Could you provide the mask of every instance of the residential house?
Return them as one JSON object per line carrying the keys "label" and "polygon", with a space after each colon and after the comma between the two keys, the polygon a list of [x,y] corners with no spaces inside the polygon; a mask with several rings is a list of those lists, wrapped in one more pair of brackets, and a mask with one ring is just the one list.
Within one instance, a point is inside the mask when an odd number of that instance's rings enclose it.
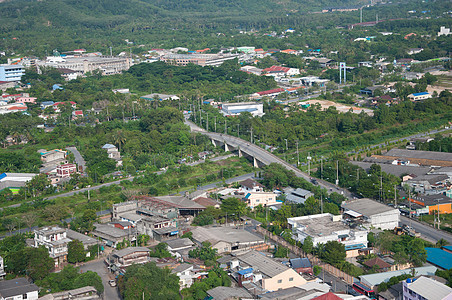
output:
{"label": "residential house", "polygon": [[248,283],[258,283],[265,291],[275,291],[292,287],[300,286],[308,282],[294,270],[254,250],[235,257],[238,261],[238,270],[233,275],[237,280],[239,286],[241,287]]}
{"label": "residential house", "polygon": [[379,257],[375,257],[362,263],[370,269],[374,269],[379,272],[384,272],[392,270],[391,267],[391,265],[380,258]]}
{"label": "residential house", "polygon": [[284,189],[284,190],[286,197],[286,201],[299,204],[304,204],[307,199],[314,196],[315,195],[311,192],[307,190],[299,188],[295,189],[291,188]]}
{"label": "residential house", "polygon": [[207,291],[208,296],[212,298],[209,299],[218,300],[235,300],[239,299],[244,300],[254,299],[254,298],[246,289],[242,288],[232,287],[219,286],[214,288]]}
{"label": "residential house", "polygon": [[131,241],[135,241],[137,233],[135,228],[120,229],[111,224],[94,224],[95,228],[92,232],[93,235],[99,238],[104,241],[107,246],[111,247],[116,248],[117,244],[125,240]]}
{"label": "residential house", "polygon": [[83,113],[83,111],[81,110],[76,110],[72,111],[72,119],[74,120],[84,116]]}
{"label": "residential house", "polygon": [[5,114],[11,113],[24,112],[28,109],[26,104],[22,103],[14,103],[10,104],[0,105],[0,115]]}
{"label": "residential house", "polygon": [[70,163],[66,164],[58,165],[56,169],[57,175],[58,177],[63,178],[68,178],[73,174],[77,172],[77,167],[75,164],[71,164]]}
{"label": "residential house", "polygon": [[428,214],[437,214],[438,212],[441,214],[448,214],[452,213],[452,199],[449,197],[441,194],[422,195],[420,194],[415,196],[410,197],[407,201],[410,201],[423,207],[428,209]]}
{"label": "residential house", "polygon": [[167,249],[171,254],[171,255],[177,257],[175,258],[181,259],[183,255],[182,256],[182,252],[186,252],[183,250],[192,249],[195,245],[190,239],[186,238],[178,238],[180,239],[168,240],[164,242],[167,244]]}
{"label": "residential house", "polygon": [[123,269],[133,264],[143,264],[149,262],[149,257],[150,249],[145,247],[130,247],[120,250],[114,251],[106,258],[106,262],[112,272],[115,272],[121,269]]}
{"label": "residential house", "polygon": [[285,90],[284,88],[278,88],[274,89],[258,92],[251,95],[252,98],[256,99],[260,99],[263,97],[268,97],[273,98],[282,93],[286,91]]}
{"label": "residential house", "polygon": [[247,205],[248,208],[249,206],[252,210],[257,206],[261,205],[264,207],[276,205],[281,203],[276,200],[277,194],[276,194],[272,192],[249,192],[244,196],[243,200]]}
{"label": "residential house", "polygon": [[337,241],[344,244],[347,255],[347,257],[355,257],[359,255],[359,249],[366,248],[368,243],[367,238],[368,231],[357,227],[353,229],[342,220],[342,216],[335,216],[328,213],[312,215],[300,217],[288,218],[288,223],[293,232],[293,237],[294,239],[303,243],[308,236],[312,239],[314,246],[327,243],[329,241]]}
{"label": "residential house", "polygon": [[404,184],[415,190],[415,192],[430,194],[432,194],[444,192],[446,185],[449,181],[449,176],[444,174],[433,175],[427,174],[425,175],[421,175],[411,179],[404,182]]}
{"label": "residential house", "polygon": [[66,230],[57,226],[51,227],[45,227],[34,230],[34,247],[39,248],[37,247],[43,246],[47,249],[51,258],[54,259],[55,265],[56,268],[60,267],[62,263],[67,261],[68,248],[68,244],[71,240],[67,238],[67,234]]}
{"label": "residential house", "polygon": [[99,300],[102,298],[101,297],[98,293],[95,287],[91,286],[87,286],[83,287],[71,290],[54,293],[45,295],[44,296],[39,298],[39,300]]}
{"label": "residential house", "polygon": [[42,150],[37,151],[42,153],[41,154],[41,161],[44,163],[42,164],[49,163],[58,162],[58,163],[66,160],[66,154],[67,152],[60,149],[55,149],[53,150],[41,152],[42,151]]}
{"label": "residential house", "polygon": [[263,238],[253,234],[243,229],[228,227],[197,227],[192,230],[193,236],[193,240],[200,244],[207,241],[211,243],[211,247],[218,250],[219,254],[230,252],[238,252],[250,249],[263,250],[268,248],[268,246]]}
{"label": "residential house", "polygon": [[102,148],[102,149],[107,150],[108,158],[113,159],[117,162],[116,166],[120,166],[122,165],[122,161],[120,152],[119,152],[117,147],[111,144],[105,144]]}
{"label": "residential house", "polygon": [[295,258],[289,260],[290,264],[290,267],[300,274],[306,273],[308,274],[312,274],[313,272],[312,264],[310,262],[308,258]]}
{"label": "residential house", "polygon": [[15,279],[0,281],[0,300],[20,300],[24,299],[31,300],[37,300],[39,296],[38,297],[39,288],[35,284],[31,283],[25,278],[15,278]]}
{"label": "residential house", "polygon": [[5,268],[4,261],[2,256],[0,256],[0,279],[4,279],[4,278],[6,274],[5,270],[3,269]]}
{"label": "residential house", "polygon": [[[85,251],[89,249],[89,247],[100,244],[98,243],[100,242],[96,239],[85,234],[80,233],[76,231],[69,229],[67,229],[66,232],[67,238],[69,238],[71,240],[77,240],[81,242],[83,244]],[[89,257],[89,253],[87,253],[88,258]]]}
{"label": "residential house", "polygon": [[427,99],[432,98],[432,94],[431,94],[428,92],[421,92],[419,93],[415,93],[408,95],[408,99],[415,102],[416,101],[426,100]]}
{"label": "residential house", "polygon": [[21,97],[20,97],[16,99],[16,103],[27,104],[25,103],[35,104],[37,99],[36,97],[23,96]]}
{"label": "residential house", "polygon": [[431,300],[443,300],[452,299],[452,288],[433,279],[423,276],[419,277],[421,278],[415,279],[410,278],[403,282],[403,300],[416,300],[420,299]]}
{"label": "residential house", "polygon": [[251,192],[253,193],[260,192],[264,192],[264,186],[256,181],[250,178],[247,179],[240,182],[239,181],[240,187],[238,191],[243,193],[247,193]]}
{"label": "residential house", "polygon": [[176,274],[179,278],[180,289],[187,288],[189,288],[193,283],[194,276],[193,271],[194,265],[185,263],[182,263],[177,266],[173,269],[171,271],[172,274]]}
{"label": "residential house", "polygon": [[42,109],[44,109],[48,107],[53,107],[54,103],[54,101],[44,101],[40,103],[41,110]]}

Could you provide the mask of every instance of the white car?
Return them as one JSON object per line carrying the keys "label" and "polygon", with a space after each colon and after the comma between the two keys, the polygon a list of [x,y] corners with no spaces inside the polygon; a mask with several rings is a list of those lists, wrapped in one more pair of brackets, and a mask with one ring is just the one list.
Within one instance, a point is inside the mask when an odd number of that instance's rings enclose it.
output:
{"label": "white car", "polygon": [[117,284],[115,280],[109,280],[108,282],[111,287],[116,287]]}

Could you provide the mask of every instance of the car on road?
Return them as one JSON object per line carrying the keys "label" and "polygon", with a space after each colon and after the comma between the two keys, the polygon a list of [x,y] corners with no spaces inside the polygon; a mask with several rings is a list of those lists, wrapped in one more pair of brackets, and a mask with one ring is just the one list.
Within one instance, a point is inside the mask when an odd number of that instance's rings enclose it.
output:
{"label": "car on road", "polygon": [[115,280],[109,280],[108,282],[111,287],[116,287],[117,284]]}

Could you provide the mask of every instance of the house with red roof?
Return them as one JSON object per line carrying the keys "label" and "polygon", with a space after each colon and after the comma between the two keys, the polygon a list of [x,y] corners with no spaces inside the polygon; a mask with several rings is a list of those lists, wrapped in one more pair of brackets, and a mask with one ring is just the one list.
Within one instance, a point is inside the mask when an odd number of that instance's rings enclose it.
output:
{"label": "house with red roof", "polygon": [[81,117],[85,116],[83,115],[83,111],[81,110],[76,110],[72,112],[72,119],[74,120],[80,117]]}
{"label": "house with red roof", "polygon": [[300,74],[300,70],[296,68],[292,68],[279,66],[271,66],[273,67],[263,69],[263,72],[271,76],[274,76],[271,74],[281,74],[284,76],[291,76],[298,75]]}

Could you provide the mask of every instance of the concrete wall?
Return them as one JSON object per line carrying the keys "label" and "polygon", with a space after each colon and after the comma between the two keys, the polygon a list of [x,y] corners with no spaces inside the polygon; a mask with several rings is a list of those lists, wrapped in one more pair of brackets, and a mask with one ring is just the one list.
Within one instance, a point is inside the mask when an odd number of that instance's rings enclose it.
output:
{"label": "concrete wall", "polygon": [[297,286],[304,285],[307,281],[302,277],[293,269],[289,269],[271,278],[262,279],[262,286],[265,290],[272,291],[276,291],[280,289],[284,289]]}
{"label": "concrete wall", "polygon": [[373,227],[378,229],[387,230],[392,230],[396,227],[398,226],[399,222],[400,212],[396,209],[393,210],[371,216],[370,222]]}

